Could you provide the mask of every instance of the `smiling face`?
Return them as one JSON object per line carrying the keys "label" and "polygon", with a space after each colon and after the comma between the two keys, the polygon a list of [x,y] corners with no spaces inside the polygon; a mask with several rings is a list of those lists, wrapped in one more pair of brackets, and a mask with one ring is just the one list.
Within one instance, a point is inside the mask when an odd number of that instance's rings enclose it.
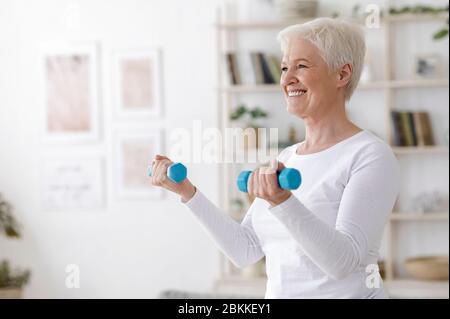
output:
{"label": "smiling face", "polygon": [[311,116],[318,116],[325,113],[330,106],[336,103],[342,93],[339,89],[339,76],[338,72],[331,72],[327,64],[320,55],[319,51],[316,46],[307,40],[303,39],[290,40],[286,47],[281,64],[282,72],[280,83],[286,99],[288,112],[303,118]]}

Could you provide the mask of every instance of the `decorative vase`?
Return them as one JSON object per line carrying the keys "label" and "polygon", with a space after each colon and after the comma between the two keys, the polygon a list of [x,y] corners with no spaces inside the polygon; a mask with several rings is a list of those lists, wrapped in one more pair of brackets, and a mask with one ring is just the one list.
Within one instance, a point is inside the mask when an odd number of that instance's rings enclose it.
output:
{"label": "decorative vase", "polygon": [[249,130],[247,129],[253,130],[254,134],[255,135],[249,134],[251,135],[244,134],[243,139],[243,146],[245,151],[247,152],[252,151],[259,148],[259,139],[258,128],[249,126],[246,130]]}
{"label": "decorative vase", "polygon": [[265,265],[265,259],[262,259],[254,264],[253,264],[242,269],[242,273],[243,277],[248,278],[258,278],[262,277],[266,274]]}
{"label": "decorative vase", "polygon": [[416,279],[421,280],[449,280],[449,256],[420,256],[422,257],[407,258],[405,261],[405,267],[408,273]]}

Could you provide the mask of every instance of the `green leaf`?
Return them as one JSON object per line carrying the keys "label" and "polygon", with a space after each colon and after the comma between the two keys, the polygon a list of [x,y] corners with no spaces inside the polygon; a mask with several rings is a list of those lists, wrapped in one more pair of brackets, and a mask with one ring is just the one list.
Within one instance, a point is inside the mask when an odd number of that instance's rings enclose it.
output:
{"label": "green leaf", "polygon": [[15,238],[19,238],[20,236],[19,232],[12,226],[8,225],[6,226],[5,227],[5,233],[7,237]]}
{"label": "green leaf", "polygon": [[230,119],[232,120],[236,120],[240,118],[245,114],[248,112],[248,111],[245,105],[240,105],[235,111],[230,114]]}
{"label": "green leaf", "polygon": [[440,30],[435,33],[434,32],[433,39],[435,40],[439,40],[444,38],[448,35],[449,31],[447,28],[444,28]]}
{"label": "green leaf", "polygon": [[252,119],[264,118],[267,117],[267,113],[261,109],[257,107],[250,111],[250,112]]}

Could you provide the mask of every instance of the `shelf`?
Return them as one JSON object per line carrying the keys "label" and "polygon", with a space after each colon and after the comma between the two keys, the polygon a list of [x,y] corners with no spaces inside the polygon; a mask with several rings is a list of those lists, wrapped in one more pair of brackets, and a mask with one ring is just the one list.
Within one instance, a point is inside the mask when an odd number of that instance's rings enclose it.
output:
{"label": "shelf", "polygon": [[449,17],[448,13],[441,13],[437,14],[409,14],[389,15],[387,19],[391,22],[398,22],[396,23],[405,22],[445,22],[448,18]]}
{"label": "shelf", "polygon": [[393,146],[392,148],[395,154],[400,155],[404,155],[425,154],[448,154],[449,152],[449,147],[447,146],[428,146],[406,147],[399,147]]}
{"label": "shelf", "polygon": [[384,89],[389,87],[389,82],[383,81],[376,81],[372,82],[365,82],[367,83],[360,82],[357,88],[357,90],[363,90],[380,89]]}
{"label": "shelf", "polygon": [[[307,18],[283,21],[251,21],[247,22],[239,21],[232,21],[220,23],[216,24],[216,27],[220,29],[230,30],[237,29],[243,30],[244,29],[272,29],[283,28],[295,24],[299,24],[307,22],[316,18],[312,17],[311,18]],[[386,18],[381,18],[381,22],[383,23],[387,21],[395,23],[408,22],[445,22],[448,17],[448,13],[441,13],[439,14],[408,14],[390,15]],[[347,17],[345,18],[348,19],[360,24],[365,24],[365,17],[357,18],[356,19]]]}
{"label": "shelf", "polygon": [[390,89],[412,88],[422,88],[435,87],[439,88],[448,86],[449,82],[447,78],[437,79],[421,79],[416,79],[397,80],[385,81],[378,81],[370,83],[360,83],[357,89],[385,89],[392,88]]}
{"label": "shelf", "polygon": [[[448,79],[414,79],[412,80],[381,81],[369,83],[360,83],[357,89],[360,90],[382,89],[393,88],[393,89],[408,88],[445,87],[449,85]],[[280,92],[281,94],[281,89],[279,84],[261,84],[257,85],[253,84],[245,84],[241,85],[233,85],[226,87],[221,88],[220,90],[225,93],[263,93]]]}
{"label": "shelf", "polygon": [[384,285],[388,293],[391,298],[400,298],[423,299],[449,299],[449,281],[421,281],[410,279],[396,279],[398,280],[385,281]]}
{"label": "shelf", "polygon": [[421,213],[417,213],[397,212],[393,212],[390,216],[390,220],[393,221],[448,221],[449,219],[449,212]]}
{"label": "shelf", "polygon": [[303,19],[298,19],[290,21],[289,20],[283,21],[251,21],[247,22],[239,21],[234,21],[224,22],[216,24],[216,27],[220,29],[230,30],[237,29],[279,29],[284,28],[291,25],[305,23],[314,19],[315,18],[305,18]]}
{"label": "shelf", "polygon": [[409,80],[398,80],[387,82],[387,86],[391,88],[398,88],[396,89],[405,88],[417,88],[438,87],[445,87],[449,85],[449,83],[448,79],[413,79]]}

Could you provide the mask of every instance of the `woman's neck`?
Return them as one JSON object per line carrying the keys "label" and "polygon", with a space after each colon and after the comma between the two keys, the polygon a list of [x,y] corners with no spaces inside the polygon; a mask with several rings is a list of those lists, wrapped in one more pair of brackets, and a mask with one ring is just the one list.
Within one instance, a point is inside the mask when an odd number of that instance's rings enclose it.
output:
{"label": "woman's neck", "polygon": [[316,152],[327,148],[343,140],[348,138],[363,130],[347,119],[345,112],[345,108],[336,108],[334,112],[329,112],[325,115],[323,114],[317,117],[317,121],[314,117],[305,118],[305,130],[306,128],[305,141],[300,146],[297,152],[302,154]]}

